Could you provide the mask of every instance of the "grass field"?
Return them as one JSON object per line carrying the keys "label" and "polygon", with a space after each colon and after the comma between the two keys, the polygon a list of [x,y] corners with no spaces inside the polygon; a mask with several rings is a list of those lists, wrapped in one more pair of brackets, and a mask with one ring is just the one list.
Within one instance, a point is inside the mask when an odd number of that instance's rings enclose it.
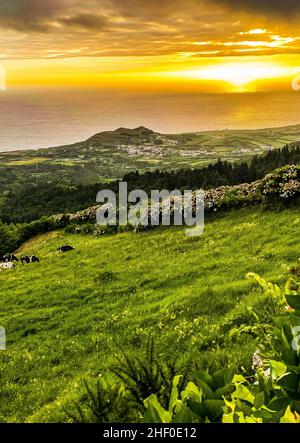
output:
{"label": "grass field", "polygon": [[[251,335],[240,333],[239,326],[253,322],[250,307],[268,317],[268,302],[259,288],[244,277],[249,272],[255,272],[272,281],[286,281],[287,268],[298,259],[300,246],[299,230],[300,224],[300,210],[290,209],[280,213],[261,212],[256,209],[241,209],[207,221],[204,235],[198,238],[186,238],[183,228],[162,228],[149,232],[136,234],[130,233],[99,237],[65,234],[62,230],[42,235],[26,243],[16,254],[34,254],[41,258],[41,263],[18,267],[15,271],[0,272],[0,325],[7,329],[7,351],[0,352],[0,421],[65,421],[66,416],[62,408],[79,396],[83,378],[95,379],[113,364],[116,354],[122,350],[134,355],[140,352],[150,332],[155,336],[157,350],[168,358],[178,357],[181,362],[191,359],[202,367],[232,365],[250,371],[253,352],[257,346]],[[56,251],[56,246],[70,243],[76,250],[61,256]]]}
{"label": "grass field", "polygon": [[46,162],[48,160],[47,158],[39,157],[33,157],[29,159],[25,159],[12,161],[3,162],[3,165],[6,166],[18,166],[35,165],[37,164]]}

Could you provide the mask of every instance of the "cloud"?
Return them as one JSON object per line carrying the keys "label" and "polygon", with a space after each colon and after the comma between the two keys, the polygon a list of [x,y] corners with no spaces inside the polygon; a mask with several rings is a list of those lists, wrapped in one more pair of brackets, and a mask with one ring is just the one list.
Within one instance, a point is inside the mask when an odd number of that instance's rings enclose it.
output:
{"label": "cloud", "polygon": [[105,23],[105,13],[109,13],[111,16],[115,17],[131,19],[136,18],[141,25],[144,21],[149,21],[162,22],[167,18],[171,19],[174,13],[184,14],[193,12],[191,5],[199,6],[203,0],[104,0],[0,0],[0,27],[9,28],[23,32],[28,31],[47,32],[55,28],[54,24],[55,22],[70,26],[84,28],[102,28]]}
{"label": "cloud", "polygon": [[222,4],[228,7],[233,10],[248,11],[254,13],[264,13],[269,15],[286,16],[292,17],[300,14],[300,4],[299,0],[213,0],[218,4]]}
{"label": "cloud", "polygon": [[85,13],[82,13],[77,15],[61,19],[60,22],[61,23],[67,26],[77,27],[86,29],[87,30],[100,30],[105,28],[109,24],[109,20],[104,16],[97,15]]}
{"label": "cloud", "polygon": [[1,0],[0,5],[0,23],[1,27],[24,32],[25,31],[29,31],[46,32],[49,28],[51,19],[61,12],[70,2],[70,0]]}
{"label": "cloud", "polygon": [[[260,55],[284,53],[295,53],[300,47],[299,33],[297,23],[288,22],[279,15],[283,10],[291,16],[300,10],[300,0],[150,0],[0,0],[0,35],[3,52],[7,57],[50,58],[86,56],[90,57],[109,56],[152,56],[167,55],[189,57],[204,57],[246,55]],[[267,29],[264,34],[251,34],[251,30],[260,28]]]}
{"label": "cloud", "polygon": [[[125,20],[129,24],[134,21],[137,26],[145,26],[150,22],[165,25],[181,26],[183,22],[192,23],[197,18],[208,17],[213,24],[218,18],[218,6],[224,6],[231,9],[233,14],[239,11],[247,11],[254,14],[261,13],[270,16],[275,14],[292,16],[300,13],[300,0],[294,0],[171,0],[53,0],[0,0],[0,27],[25,32],[49,32],[54,29],[57,23],[68,27],[90,29],[103,29],[109,20],[108,16]],[[227,17],[229,23],[232,17]]]}
{"label": "cloud", "polygon": [[133,16],[148,19],[158,19],[164,17],[169,14],[173,15],[174,13],[179,12],[182,14],[187,12],[189,13],[193,13],[193,10],[191,9],[192,5],[198,7],[204,2],[201,0],[110,0],[110,4],[112,5],[113,9],[123,15],[128,17]]}

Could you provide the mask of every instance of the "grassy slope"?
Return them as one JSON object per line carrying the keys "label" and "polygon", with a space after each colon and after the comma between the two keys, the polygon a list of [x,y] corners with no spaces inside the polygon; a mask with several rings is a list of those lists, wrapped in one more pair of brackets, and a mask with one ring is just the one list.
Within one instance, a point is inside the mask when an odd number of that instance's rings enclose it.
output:
{"label": "grassy slope", "polygon": [[[184,360],[191,354],[202,364],[218,361],[225,365],[228,361],[250,368],[252,355],[255,345],[249,335],[230,340],[224,325],[236,326],[251,319],[247,306],[265,310],[264,296],[252,283],[244,278],[247,272],[256,272],[273,281],[287,279],[287,265],[299,258],[299,240],[300,210],[292,209],[281,213],[259,212],[253,208],[228,213],[207,223],[204,235],[199,238],[187,238],[182,228],[161,229],[136,235],[128,233],[98,238],[54,232],[34,239],[23,246],[18,254],[33,253],[41,257],[41,263],[23,267],[19,266],[17,270],[0,274],[0,324],[7,329],[8,351],[0,353],[0,415],[11,421],[59,421],[65,418],[59,405],[77,396],[76,387],[83,376],[95,376],[112,363],[116,351],[121,349],[131,352],[138,352],[150,330],[157,334],[157,348],[169,357],[178,356]],[[67,243],[74,245],[77,250],[65,255],[57,255],[56,246]],[[216,338],[225,336],[223,342],[216,344]]]}

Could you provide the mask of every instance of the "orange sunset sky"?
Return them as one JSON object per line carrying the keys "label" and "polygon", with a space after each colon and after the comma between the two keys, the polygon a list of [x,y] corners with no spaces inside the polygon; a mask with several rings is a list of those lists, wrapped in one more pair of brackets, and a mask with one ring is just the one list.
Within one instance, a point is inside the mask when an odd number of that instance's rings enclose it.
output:
{"label": "orange sunset sky", "polygon": [[105,87],[150,90],[182,90],[208,92],[247,92],[291,89],[291,81],[300,71],[300,2],[295,0],[133,0],[0,0],[0,66],[6,70],[8,86],[66,86]]}

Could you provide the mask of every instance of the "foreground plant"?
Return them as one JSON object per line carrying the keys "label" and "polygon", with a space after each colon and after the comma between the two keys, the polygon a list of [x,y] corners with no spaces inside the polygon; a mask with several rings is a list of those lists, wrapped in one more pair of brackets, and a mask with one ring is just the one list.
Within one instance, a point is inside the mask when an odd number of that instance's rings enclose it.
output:
{"label": "foreground plant", "polygon": [[[194,375],[194,382],[189,382],[185,389],[178,391],[179,375],[173,379],[173,386],[168,408],[164,408],[154,393],[144,401],[145,408],[144,421],[165,423],[172,422],[212,422],[235,423],[300,423],[300,287],[300,283],[293,278],[288,281],[283,291],[276,285],[268,283],[255,274],[250,274],[248,278],[254,278],[268,294],[272,296],[278,305],[280,313],[274,318],[274,325],[271,332],[271,338],[265,350],[265,357],[261,358],[258,350],[254,355],[253,368],[256,372],[255,379],[247,380],[243,375],[233,375],[230,370],[225,369],[213,374],[198,371]],[[295,276],[300,275],[300,265],[292,271]]]}
{"label": "foreground plant", "polygon": [[[137,407],[143,407],[143,400],[154,393],[163,405],[167,404],[170,393],[172,390],[172,380],[177,371],[176,366],[176,361],[170,362],[166,362],[157,354],[153,336],[149,335],[145,351],[141,356],[131,356],[124,353],[117,359],[117,363],[112,367],[112,371],[125,385]],[[183,379],[186,377],[180,377]]]}
{"label": "foreground plant", "polygon": [[[300,423],[300,284],[299,280],[300,264],[290,270],[295,277],[289,279],[284,289],[267,282],[254,273],[246,276],[255,280],[274,301],[276,314],[263,345],[253,355],[253,373],[248,376],[237,374],[230,368],[224,368],[215,372],[209,371],[191,370],[189,382],[186,376],[180,375],[175,363],[169,365],[156,353],[153,336],[149,336],[144,354],[140,356],[122,355],[112,369],[112,374],[121,382],[109,381],[105,378],[99,380],[95,390],[85,383],[86,393],[80,404],[76,402],[73,413],[66,413],[72,421],[87,422],[143,421],[149,423]],[[263,326],[261,337],[266,337],[266,332]],[[261,326],[257,317],[258,329]]]}
{"label": "foreground plant", "polygon": [[86,380],[84,382],[85,392],[80,400],[73,405],[72,411],[64,409],[64,411],[70,421],[77,423],[104,423],[111,422],[116,420],[120,421],[123,416],[124,421],[130,417],[130,409],[128,406],[128,398],[126,398],[126,392],[125,388],[122,384],[112,382],[104,377],[97,381],[96,387],[91,387]]}

